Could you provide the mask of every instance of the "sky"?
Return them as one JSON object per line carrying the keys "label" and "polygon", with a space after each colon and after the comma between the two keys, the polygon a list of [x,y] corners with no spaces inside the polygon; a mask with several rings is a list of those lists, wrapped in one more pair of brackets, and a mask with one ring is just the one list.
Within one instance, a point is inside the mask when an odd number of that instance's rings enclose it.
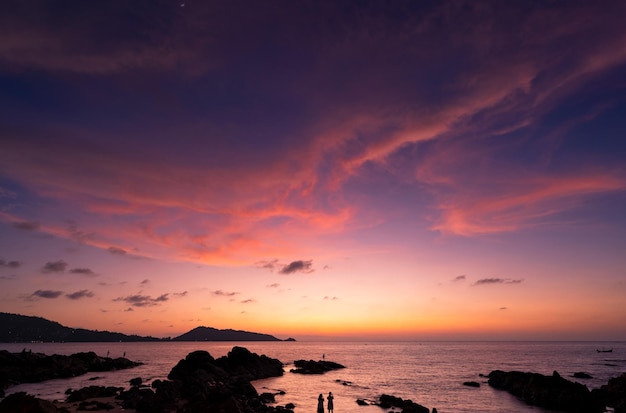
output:
{"label": "sky", "polygon": [[293,1],[210,1],[188,0],[80,1],[6,0],[0,6],[0,311],[47,318],[67,326],[171,338],[199,326],[252,331],[301,340],[626,340],[626,3],[622,1]]}

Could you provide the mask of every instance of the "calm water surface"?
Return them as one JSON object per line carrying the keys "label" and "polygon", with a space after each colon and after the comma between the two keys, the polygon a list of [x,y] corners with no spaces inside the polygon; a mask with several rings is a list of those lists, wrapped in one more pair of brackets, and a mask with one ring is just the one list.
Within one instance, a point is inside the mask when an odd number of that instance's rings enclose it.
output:
{"label": "calm water surface", "polygon": [[[47,354],[71,354],[84,351],[93,351],[102,356],[119,357],[125,353],[127,358],[146,364],[130,370],[87,374],[77,378],[54,380],[36,384],[25,384],[10,388],[7,393],[23,391],[48,399],[63,399],[66,388],[75,389],[90,385],[111,385],[127,387],[130,378],[141,377],[146,382],[165,378],[173,366],[190,352],[199,349],[206,350],[215,358],[225,355],[235,346],[247,347],[250,351],[281,360],[285,365],[285,376],[262,380],[253,383],[259,392],[284,390],[287,394],[277,397],[277,404],[295,403],[297,412],[314,412],[318,393],[334,392],[336,413],[381,413],[381,409],[375,406],[357,406],[356,399],[374,400],[384,393],[412,400],[430,408],[436,407],[439,412],[524,412],[547,413],[548,410],[527,406],[508,393],[492,389],[479,374],[487,374],[494,369],[527,371],[550,374],[555,370],[568,379],[578,381],[592,388],[598,388],[610,378],[626,372],[626,343],[560,342],[398,342],[389,343],[281,342],[202,342],[183,343],[164,342],[160,343],[64,343],[0,344],[0,349],[16,352],[26,349]],[[301,375],[289,373],[295,359],[321,360],[323,353],[327,360],[344,364],[347,368],[320,375]],[[587,380],[578,380],[568,376],[579,371],[587,372],[595,378]],[[481,383],[480,389],[462,386],[463,381],[477,381]],[[613,353],[596,353],[597,348],[613,348]]]}

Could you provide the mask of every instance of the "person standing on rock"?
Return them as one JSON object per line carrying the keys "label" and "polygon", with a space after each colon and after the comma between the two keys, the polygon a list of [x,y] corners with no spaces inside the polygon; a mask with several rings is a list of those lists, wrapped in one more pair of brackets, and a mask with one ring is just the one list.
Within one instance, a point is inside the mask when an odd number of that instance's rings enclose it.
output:
{"label": "person standing on rock", "polygon": [[328,413],[333,413],[334,407],[333,401],[334,397],[332,393],[333,392],[329,392],[327,399],[328,401],[327,405]]}
{"label": "person standing on rock", "polygon": [[318,401],[317,413],[324,413],[324,398],[323,394],[319,394]]}

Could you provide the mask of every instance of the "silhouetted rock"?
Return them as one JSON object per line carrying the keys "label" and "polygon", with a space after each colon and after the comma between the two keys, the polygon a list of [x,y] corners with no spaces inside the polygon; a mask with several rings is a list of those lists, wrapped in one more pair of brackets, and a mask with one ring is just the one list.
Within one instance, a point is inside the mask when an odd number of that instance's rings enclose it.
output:
{"label": "silhouetted rock", "polygon": [[283,365],[279,360],[270,358],[264,355],[259,355],[252,353],[246,348],[235,346],[227,355],[216,360],[215,364],[219,366],[226,371],[229,376],[236,376],[245,378],[249,380],[256,380],[271,377],[276,377],[284,374]]}
{"label": "silhouetted rock", "polygon": [[604,413],[604,405],[593,396],[586,386],[564,379],[555,371],[552,376],[546,376],[536,373],[530,373],[514,371],[508,372],[496,370],[489,374],[488,384],[497,389],[505,390],[523,400],[528,404],[566,412],[595,413]]}
{"label": "silhouetted rock", "polygon": [[129,383],[132,386],[140,386],[143,382],[143,381],[141,377],[137,377],[130,380]]}
{"label": "silhouetted rock", "polygon": [[5,350],[0,350],[0,388],[4,389],[12,385],[23,383],[33,383],[51,379],[74,377],[90,372],[99,372],[131,368],[141,364],[122,358],[115,358],[101,357],[92,352],[77,353],[69,356],[61,355],[52,355],[48,356],[40,353],[33,353],[29,351],[23,351],[19,353],[10,353]]}
{"label": "silhouetted rock", "polygon": [[601,386],[600,389],[596,389],[591,392],[600,399],[607,405],[614,408],[614,413],[626,413],[626,373],[624,373],[620,376],[615,378],[611,378],[606,385]]}
{"label": "silhouetted rock", "polygon": [[279,376],[283,374],[282,363],[278,360],[255,354],[242,347],[235,347],[225,356],[215,360],[207,351],[194,351],[178,362],[168,375],[168,379],[153,384],[156,391],[134,387],[120,395],[124,408],[133,408],[140,412],[159,413],[174,410],[189,413],[203,412],[234,413],[255,413],[288,412],[287,408],[279,406],[268,406],[264,403],[272,402],[273,395],[268,393],[261,398],[250,381],[262,378]]}
{"label": "silhouetted rock", "polygon": [[473,387],[480,387],[480,383],[479,383],[475,381],[467,381],[463,383],[464,386]]}
{"label": "silhouetted rock", "polygon": [[306,374],[322,374],[328,371],[344,368],[346,367],[338,363],[327,361],[301,360],[297,360],[293,362],[297,369],[292,369],[289,371],[293,373]]}
{"label": "silhouetted rock", "polygon": [[573,375],[573,377],[583,379],[591,379],[592,377],[591,375],[585,372],[575,372]]}
{"label": "silhouetted rock", "polygon": [[361,399],[357,399],[356,402],[357,404],[361,406],[365,406],[369,405],[365,400]]}
{"label": "silhouetted rock", "polygon": [[93,398],[112,397],[119,395],[124,389],[122,387],[104,386],[88,386],[75,391],[71,391],[66,399],[69,402],[77,402],[82,401]]}
{"label": "silhouetted rock", "polygon": [[80,402],[77,408],[78,411],[96,411],[107,410],[105,411],[111,410],[115,408],[115,406],[109,403],[99,401],[95,400],[86,401]]}
{"label": "silhouetted rock", "polygon": [[394,407],[402,409],[402,413],[429,413],[429,409],[421,405],[410,400],[404,400],[401,398],[395,396],[383,394],[379,399],[379,406],[385,409]]}
{"label": "silhouetted rock", "polygon": [[40,399],[22,392],[9,395],[0,402],[0,412],[5,413],[66,413],[67,409],[59,409],[50,401]]}

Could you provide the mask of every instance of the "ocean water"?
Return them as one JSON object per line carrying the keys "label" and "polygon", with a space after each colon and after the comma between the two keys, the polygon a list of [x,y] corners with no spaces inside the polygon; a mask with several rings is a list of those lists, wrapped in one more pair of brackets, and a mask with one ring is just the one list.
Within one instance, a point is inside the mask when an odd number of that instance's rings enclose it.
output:
{"label": "ocean water", "polygon": [[[102,356],[118,357],[125,354],[128,359],[146,363],[138,368],[113,372],[91,373],[76,378],[52,380],[35,384],[24,384],[8,389],[7,394],[22,390],[49,400],[62,400],[66,389],[94,385],[110,385],[127,387],[130,378],[141,377],[147,384],[156,379],[164,379],[174,365],[191,351],[205,349],[215,358],[225,355],[235,346],[245,347],[256,353],[279,359],[285,364],[285,376],[252,382],[259,392],[284,390],[286,394],[276,398],[278,404],[295,403],[297,412],[315,412],[317,395],[333,392],[336,413],[381,413],[381,409],[375,406],[358,406],[356,399],[375,400],[383,393],[409,399],[442,413],[451,412],[523,412],[546,413],[551,411],[527,405],[505,392],[493,389],[486,384],[487,379],[479,376],[496,369],[536,372],[548,375],[556,370],[564,377],[584,384],[591,389],[599,387],[610,379],[626,372],[626,342],[351,342],[190,342],[186,343],[158,342],[154,343],[58,343],[0,344],[0,348],[16,353],[25,349],[48,354],[69,354],[85,351],[93,351]],[[319,375],[301,375],[288,372],[296,359],[321,360],[324,354],[327,360],[344,364],[346,368]],[[571,375],[579,370],[591,374],[593,379],[574,379]],[[463,386],[463,381],[478,381],[482,385],[478,388]],[[613,348],[613,353],[599,353],[595,350]]]}

